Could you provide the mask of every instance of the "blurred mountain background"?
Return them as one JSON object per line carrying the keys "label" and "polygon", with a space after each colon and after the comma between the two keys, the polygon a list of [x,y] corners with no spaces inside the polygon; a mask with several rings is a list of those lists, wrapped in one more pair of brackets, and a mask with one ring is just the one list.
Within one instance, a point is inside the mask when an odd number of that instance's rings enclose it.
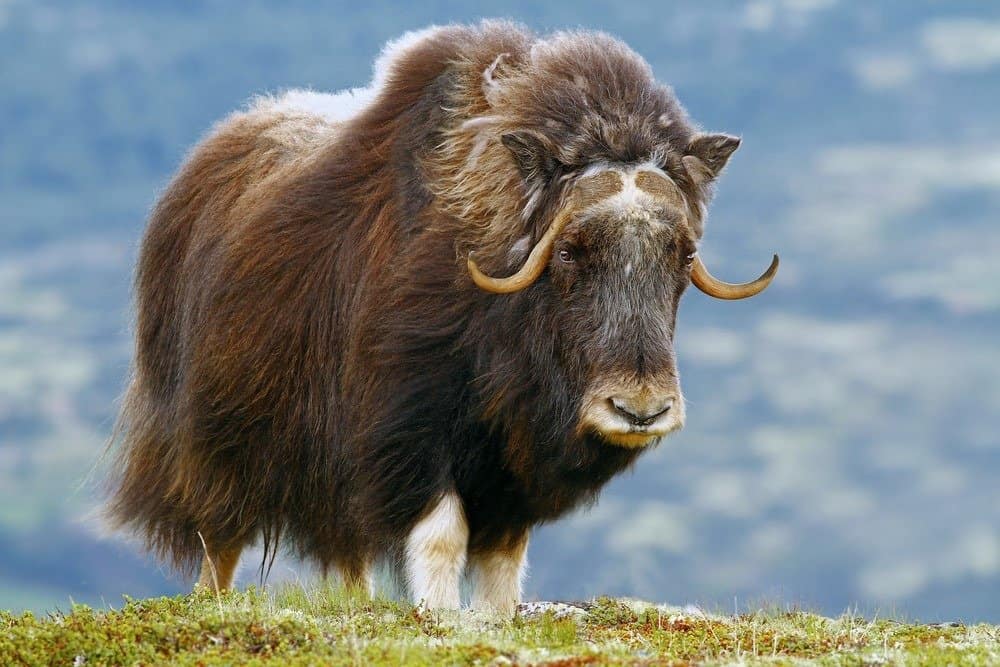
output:
{"label": "blurred mountain background", "polygon": [[[744,136],[713,206],[702,252],[718,275],[735,280],[758,274],[775,250],[784,260],[777,282],[766,294],[747,302],[723,303],[690,291],[681,310],[677,345],[689,403],[687,427],[610,485],[596,506],[537,532],[530,551],[529,598],[566,599],[611,594],[729,609],[762,603],[795,604],[834,615],[849,607],[922,619],[1000,620],[1000,4],[979,2],[802,0],[541,3],[517,1],[392,3],[0,0],[0,608],[49,609],[75,602],[118,604],[122,592],[136,597],[182,590],[185,586],[119,538],[104,537],[92,517],[103,469],[98,464],[129,366],[131,271],[147,211],[190,147],[218,120],[256,95],[298,86],[332,90],[365,84],[381,44],[412,28],[490,16],[512,17],[540,30],[586,26],[617,34],[643,55],[704,127]],[[284,560],[275,574],[296,578],[307,568]]]}

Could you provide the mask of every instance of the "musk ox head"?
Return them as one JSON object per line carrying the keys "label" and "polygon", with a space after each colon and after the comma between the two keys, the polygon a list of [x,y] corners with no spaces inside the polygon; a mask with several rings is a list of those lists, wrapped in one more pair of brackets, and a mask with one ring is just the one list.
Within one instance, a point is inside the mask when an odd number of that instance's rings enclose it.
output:
{"label": "musk ox head", "polygon": [[[475,200],[482,215],[492,219],[468,259],[467,268],[475,285],[501,299],[522,299],[535,314],[536,335],[551,336],[553,362],[575,395],[574,435],[596,435],[604,442],[628,448],[642,447],[684,425],[684,407],[673,344],[676,315],[681,296],[690,282],[709,295],[724,299],[744,299],[765,289],[777,271],[777,256],[761,278],[738,286],[713,279],[696,254],[712,185],[741,141],[733,136],[700,132],[692,125],[670,89],[656,82],[646,62],[622,43],[606,35],[562,33],[497,57],[477,74],[481,77],[482,103],[473,106],[461,129],[471,130],[464,168],[456,170],[467,193],[470,183],[484,183]],[[517,175],[513,190],[516,207],[505,206],[504,168]]]}

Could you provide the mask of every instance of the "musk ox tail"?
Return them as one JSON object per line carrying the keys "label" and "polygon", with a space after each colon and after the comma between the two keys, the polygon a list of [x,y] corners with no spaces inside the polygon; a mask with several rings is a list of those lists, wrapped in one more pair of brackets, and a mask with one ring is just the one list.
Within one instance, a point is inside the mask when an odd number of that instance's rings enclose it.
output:
{"label": "musk ox tail", "polygon": [[117,447],[113,461],[114,475],[104,512],[109,528],[127,532],[139,538],[146,550],[184,576],[193,575],[206,552],[206,540],[213,553],[230,549],[238,551],[259,537],[263,538],[263,557],[259,567],[262,581],[274,561],[284,528],[278,513],[258,511],[257,499],[246,493],[247,480],[240,477],[243,466],[210,457],[194,461],[184,445],[186,434],[172,430],[173,417],[165,414],[163,403],[150,399],[140,380],[133,379],[124,399],[122,409],[109,447]]}

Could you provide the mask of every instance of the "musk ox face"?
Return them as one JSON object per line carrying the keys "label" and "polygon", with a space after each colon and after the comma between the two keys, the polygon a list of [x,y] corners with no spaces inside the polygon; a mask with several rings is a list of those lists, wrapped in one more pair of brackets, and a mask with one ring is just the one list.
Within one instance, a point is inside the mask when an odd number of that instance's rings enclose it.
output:
{"label": "musk ox face", "polygon": [[[557,387],[571,387],[575,418],[572,437],[596,437],[607,444],[639,449],[683,426],[685,413],[673,345],[676,316],[680,298],[689,282],[718,299],[748,298],[766,288],[777,270],[777,256],[762,277],[745,284],[724,283],[711,276],[696,255],[706,204],[714,182],[741,140],[727,134],[698,134],[678,144],[653,139],[647,147],[618,154],[603,153],[596,139],[589,144],[579,138],[572,144],[590,146],[573,160],[560,153],[556,140],[526,132],[504,135],[503,143],[511,152],[526,185],[524,220],[539,219],[545,231],[532,248],[530,235],[517,243],[508,256],[508,263],[522,268],[507,278],[486,277],[470,256],[468,268],[474,282],[485,291],[506,294],[531,288],[547,272],[545,287],[529,290],[534,297],[552,300],[544,309],[554,322],[539,330],[557,332],[555,344],[558,367],[568,380]],[[552,371],[548,367],[535,369],[539,376]],[[597,156],[581,165],[579,156]],[[628,146],[627,141],[610,142]]]}
{"label": "musk ox face", "polygon": [[563,366],[572,377],[571,385],[584,388],[579,400],[577,435],[593,433],[612,445],[640,448],[683,426],[684,408],[673,345],[674,328],[679,300],[690,280],[691,263],[697,247],[684,194],[667,173],[651,162],[638,165],[597,165],[585,171],[572,188],[571,198],[576,204],[574,216],[556,240],[549,264],[552,298],[558,300],[553,309],[558,312]]}

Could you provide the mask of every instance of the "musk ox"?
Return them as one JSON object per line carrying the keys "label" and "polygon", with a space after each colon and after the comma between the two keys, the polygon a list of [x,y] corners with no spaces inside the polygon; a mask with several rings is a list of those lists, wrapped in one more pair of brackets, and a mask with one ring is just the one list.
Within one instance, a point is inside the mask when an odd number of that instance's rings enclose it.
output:
{"label": "musk ox", "polygon": [[529,530],[595,498],[602,485],[685,420],[672,340],[678,304],[689,281],[716,298],[744,298],[765,289],[777,265],[751,284],[733,285],[712,278],[696,254],[711,188],[740,139],[696,130],[669,88],[656,82],[643,58],[604,33],[560,32],[540,38],[512,23],[488,22],[475,26],[447,26],[410,34],[385,49],[370,87],[329,96],[304,90],[259,100],[223,121],[196,147],[154,208],[142,244],[136,276],[136,345],[133,375],[123,403],[109,514],[114,523],[143,537],[146,547],[184,572],[202,563],[200,583],[228,588],[241,550],[262,538],[267,559],[280,542],[355,586],[367,587],[373,561],[395,563],[413,598],[435,608],[457,608],[463,572],[473,579],[472,606],[510,613],[519,601]]}

